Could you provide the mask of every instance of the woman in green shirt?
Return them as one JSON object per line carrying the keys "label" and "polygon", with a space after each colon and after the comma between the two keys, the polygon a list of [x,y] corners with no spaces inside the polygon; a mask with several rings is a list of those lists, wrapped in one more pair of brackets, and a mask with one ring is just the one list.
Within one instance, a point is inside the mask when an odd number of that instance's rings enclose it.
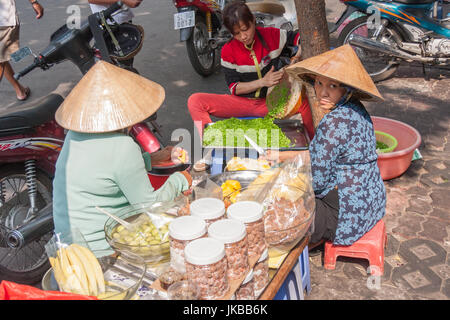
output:
{"label": "woman in green shirt", "polygon": [[[188,172],[177,172],[171,175],[162,187],[155,191],[151,184],[146,171],[151,168],[151,157],[147,154],[143,156],[140,148],[127,133],[131,126],[148,118],[159,108],[165,97],[164,90],[161,86],[136,74],[119,68],[100,60],[77,84],[56,113],[56,121],[63,127],[69,130],[57,162],[55,176],[53,183],[53,212],[55,232],[67,236],[74,227],[81,232],[91,249],[98,255],[106,255],[114,252],[105,240],[104,227],[107,217],[95,208],[97,206],[115,214],[120,210],[132,204],[172,200],[181,193],[189,189],[192,179]],[[164,149],[159,155],[163,157],[170,156],[171,149]]]}

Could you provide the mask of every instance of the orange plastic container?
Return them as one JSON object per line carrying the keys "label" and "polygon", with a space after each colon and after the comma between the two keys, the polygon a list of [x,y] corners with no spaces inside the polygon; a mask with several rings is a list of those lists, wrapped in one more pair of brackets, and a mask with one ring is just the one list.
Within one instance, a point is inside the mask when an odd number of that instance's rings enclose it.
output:
{"label": "orange plastic container", "polygon": [[421,137],[419,133],[416,129],[409,125],[399,121],[387,118],[372,116],[371,118],[374,125],[374,130],[384,132],[389,134],[396,138],[399,143],[393,152],[379,154],[377,163],[383,180],[387,180],[395,178],[403,174],[407,170],[410,165],[415,149],[418,148],[421,143]]}

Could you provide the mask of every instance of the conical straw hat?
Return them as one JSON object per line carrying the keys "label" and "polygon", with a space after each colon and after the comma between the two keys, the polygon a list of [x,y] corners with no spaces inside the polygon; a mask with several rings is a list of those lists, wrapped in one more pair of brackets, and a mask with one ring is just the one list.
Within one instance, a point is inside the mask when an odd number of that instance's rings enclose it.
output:
{"label": "conical straw hat", "polygon": [[103,61],[98,61],[83,77],[70,93],[56,112],[55,116],[57,123],[66,129],[79,132],[92,133],[110,132],[128,127],[145,120],[158,110],[165,98],[165,92],[162,86],[139,75]]}
{"label": "conical straw hat", "polygon": [[372,101],[382,101],[384,100],[356,54],[350,45],[346,44],[337,48],[307,59],[292,65],[286,68],[286,72],[305,81],[311,80],[311,75],[321,75],[349,86],[355,89],[353,96],[361,100]]}

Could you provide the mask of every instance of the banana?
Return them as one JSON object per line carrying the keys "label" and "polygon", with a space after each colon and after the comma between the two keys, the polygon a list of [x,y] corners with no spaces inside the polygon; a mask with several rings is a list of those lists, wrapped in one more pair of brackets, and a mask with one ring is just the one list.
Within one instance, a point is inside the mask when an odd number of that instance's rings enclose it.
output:
{"label": "banana", "polygon": [[73,251],[84,264],[83,265],[85,271],[89,286],[89,295],[96,296],[98,295],[98,291],[96,278],[95,269],[93,263],[80,247],[79,245],[73,244],[72,243],[71,247]]}
{"label": "banana", "polygon": [[94,254],[87,248],[76,244],[72,244],[73,246],[77,246],[80,250],[82,250],[84,254],[91,263],[92,268],[93,267],[96,280],[97,284],[98,292],[100,294],[105,292],[105,283],[102,269],[101,268],[100,264]]}
{"label": "banana", "polygon": [[73,269],[69,262],[69,260],[67,257],[66,251],[65,249],[61,247],[57,252],[58,257],[61,264],[62,273],[64,274],[65,280],[63,287],[64,287],[66,291],[79,294],[83,294],[83,290],[80,282],[77,278]]}
{"label": "banana", "polygon": [[89,295],[89,286],[86,273],[87,273],[84,266],[85,265],[73,251],[73,249],[72,245],[66,248],[65,251],[67,255],[70,264],[75,275],[79,281],[81,285],[82,291],[84,295]]}
{"label": "banana", "polygon": [[54,272],[54,276],[59,286],[61,291],[65,291],[64,288],[65,279],[61,269],[60,266],[58,259],[53,257],[49,257],[49,260],[51,265]]}

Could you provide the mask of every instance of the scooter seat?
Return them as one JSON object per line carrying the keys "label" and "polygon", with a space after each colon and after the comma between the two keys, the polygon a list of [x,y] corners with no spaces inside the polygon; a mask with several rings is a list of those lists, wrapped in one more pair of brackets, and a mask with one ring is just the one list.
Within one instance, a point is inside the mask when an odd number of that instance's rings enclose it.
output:
{"label": "scooter seat", "polygon": [[251,12],[258,12],[277,15],[281,16],[285,13],[285,9],[284,5],[280,2],[276,0],[263,0],[265,1],[247,2],[246,3],[246,4],[249,8]]}
{"label": "scooter seat", "polygon": [[41,125],[53,119],[57,109],[64,100],[63,96],[53,93],[39,99],[20,106],[9,108],[6,110],[0,111],[0,136],[4,136],[14,134],[19,134],[23,132],[26,132],[34,127]]}
{"label": "scooter seat", "polygon": [[395,2],[406,4],[427,4],[435,2],[437,0],[392,0]]}

